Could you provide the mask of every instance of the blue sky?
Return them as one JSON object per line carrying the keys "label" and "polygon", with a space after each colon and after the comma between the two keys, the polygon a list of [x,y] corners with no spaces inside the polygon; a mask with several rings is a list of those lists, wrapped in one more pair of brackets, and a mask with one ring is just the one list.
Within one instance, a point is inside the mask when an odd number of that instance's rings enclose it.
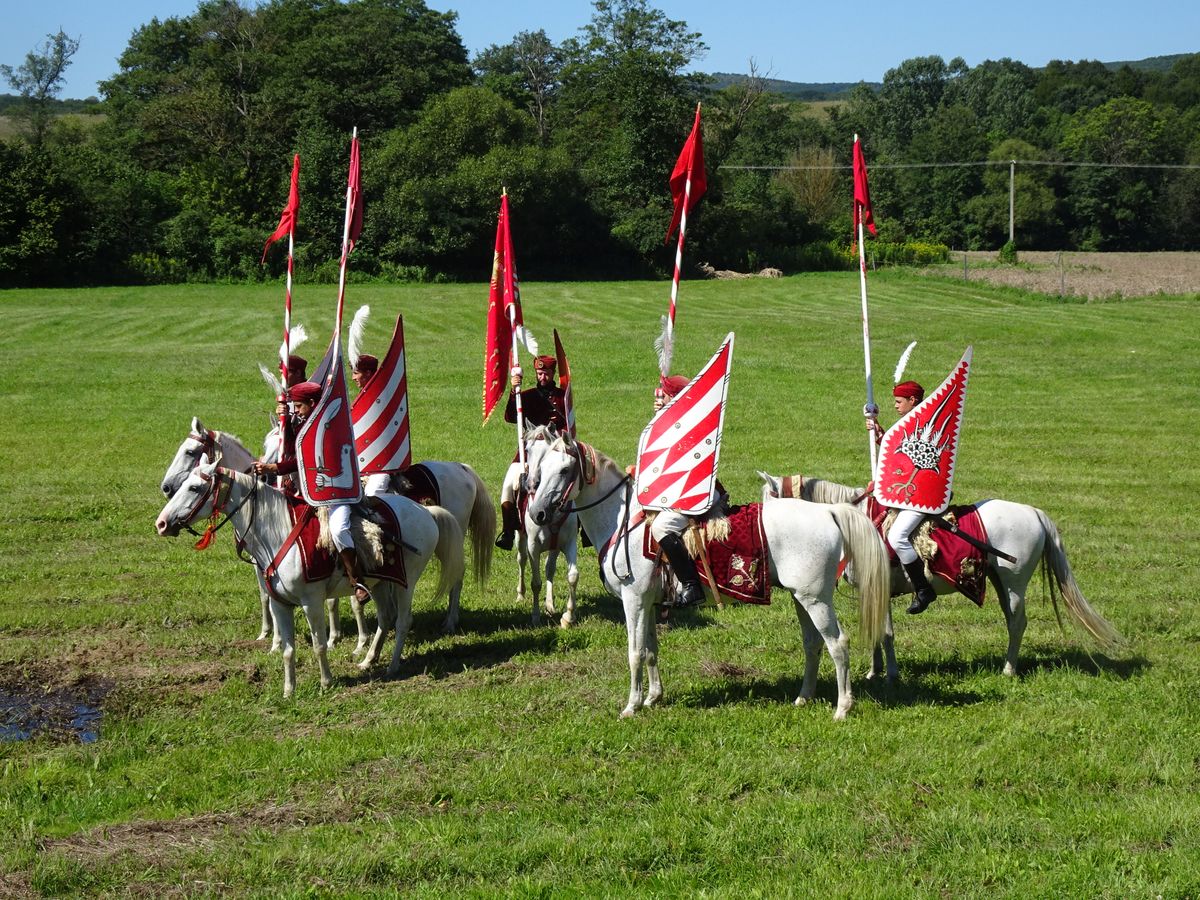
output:
{"label": "blue sky", "polygon": [[[932,0],[910,3],[844,3],[760,0],[738,3],[703,0],[650,2],[672,18],[684,20],[703,35],[711,50],[696,66],[703,71],[747,72],[749,58],[756,59],[760,72],[791,81],[826,82],[880,81],[885,71],[910,57],[937,54],[948,60],[961,55],[970,65],[1007,56],[1038,67],[1053,59],[1098,59],[1106,61],[1200,51],[1200,4],[1146,0],[1140,3],[1009,0],[1003,4],[980,4]],[[117,60],[134,29],[156,17],[185,16],[196,10],[197,0],[0,0],[4,28],[0,30],[0,62],[19,66],[26,53],[60,28],[81,41],[61,96],[83,98],[97,93],[96,82],[116,72]],[[493,0],[425,0],[432,9],[459,11],[458,31],[471,54],[493,43],[505,43],[518,31],[544,28],[555,42],[573,35],[591,18],[592,4],[586,0],[498,3]]]}

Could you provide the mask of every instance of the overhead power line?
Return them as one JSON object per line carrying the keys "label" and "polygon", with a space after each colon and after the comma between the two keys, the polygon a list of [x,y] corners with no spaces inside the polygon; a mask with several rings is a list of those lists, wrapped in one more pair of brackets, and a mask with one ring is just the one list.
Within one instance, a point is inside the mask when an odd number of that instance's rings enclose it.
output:
{"label": "overhead power line", "polygon": [[[1088,167],[1142,169],[1169,169],[1192,170],[1200,169],[1199,164],[1162,164],[1108,163],[1041,160],[1021,160],[1017,159],[955,162],[871,164],[871,171],[882,169],[920,169],[958,167],[1027,165],[1069,167]],[[853,165],[792,165],[782,166],[720,165],[719,169],[762,171],[791,171],[812,170],[827,171],[852,169]]]}

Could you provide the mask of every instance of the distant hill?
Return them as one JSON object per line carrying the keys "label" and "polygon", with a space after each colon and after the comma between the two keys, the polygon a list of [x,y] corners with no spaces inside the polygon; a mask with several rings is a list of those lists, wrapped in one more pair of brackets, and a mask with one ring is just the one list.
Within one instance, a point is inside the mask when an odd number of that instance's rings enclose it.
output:
{"label": "distant hill", "polygon": [[[846,99],[850,91],[858,83],[806,83],[775,79],[764,79],[768,91],[801,100],[813,101]],[[1169,71],[1177,61],[1191,54],[1176,54],[1172,55],[1150,57],[1141,60],[1108,62],[1102,63],[1106,68],[1115,71],[1127,65],[1135,70],[1162,72]],[[717,91],[733,85],[745,82],[749,76],[729,73],[710,73],[710,86]],[[874,90],[880,90],[881,84],[877,82],[864,82]]]}
{"label": "distant hill", "polygon": [[[56,99],[51,101],[50,105],[55,114],[91,112],[96,113],[101,112],[99,107],[100,101],[95,96],[85,100],[73,99]],[[12,107],[19,105],[22,98],[18,95],[14,95],[7,93],[0,93],[0,116],[8,115]]]}

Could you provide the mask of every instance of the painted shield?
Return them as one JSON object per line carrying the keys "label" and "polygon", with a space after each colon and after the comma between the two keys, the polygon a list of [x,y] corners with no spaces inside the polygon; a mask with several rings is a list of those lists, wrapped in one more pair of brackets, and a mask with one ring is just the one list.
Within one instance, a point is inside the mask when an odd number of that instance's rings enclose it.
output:
{"label": "painted shield", "polygon": [[707,511],[714,501],[717,470],[732,357],[734,336],[731,332],[713,357],[693,380],[656,414],[642,433],[639,442],[635,488],[639,503],[647,509],[671,509],[690,515],[698,515]]}
{"label": "painted shield", "polygon": [[405,353],[402,316],[398,316],[390,346],[377,371],[353,402],[351,413],[359,472],[364,475],[396,472],[408,468],[412,462],[410,436]]}
{"label": "painted shield", "polygon": [[312,413],[300,429],[296,443],[299,480],[302,496],[312,506],[327,506],[360,501],[362,490],[354,447],[354,437],[340,345],[340,335],[335,331],[330,347],[312,379],[323,386],[323,391]]}
{"label": "painted shield", "polygon": [[932,514],[942,513],[950,503],[956,458],[973,349],[968,347],[959,363],[940,386],[890,428],[883,437],[874,482],[874,497],[886,506]]}

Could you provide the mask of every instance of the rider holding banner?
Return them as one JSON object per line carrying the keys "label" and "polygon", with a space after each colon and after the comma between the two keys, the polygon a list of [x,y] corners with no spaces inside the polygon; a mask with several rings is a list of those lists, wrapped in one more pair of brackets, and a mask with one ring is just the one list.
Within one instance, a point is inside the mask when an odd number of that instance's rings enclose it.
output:
{"label": "rider holding banner", "polygon": [[[511,373],[511,388],[505,411],[505,421],[514,425],[517,421],[517,394],[520,394],[523,418],[528,426],[553,426],[564,433],[568,427],[568,418],[565,406],[565,391],[555,382],[556,356],[540,355],[535,358],[534,366],[537,382],[535,387],[521,391],[522,373],[519,366],[514,366]],[[507,471],[501,491],[502,530],[494,543],[502,550],[511,550],[520,524],[516,501],[522,473],[521,463],[515,459]]]}

